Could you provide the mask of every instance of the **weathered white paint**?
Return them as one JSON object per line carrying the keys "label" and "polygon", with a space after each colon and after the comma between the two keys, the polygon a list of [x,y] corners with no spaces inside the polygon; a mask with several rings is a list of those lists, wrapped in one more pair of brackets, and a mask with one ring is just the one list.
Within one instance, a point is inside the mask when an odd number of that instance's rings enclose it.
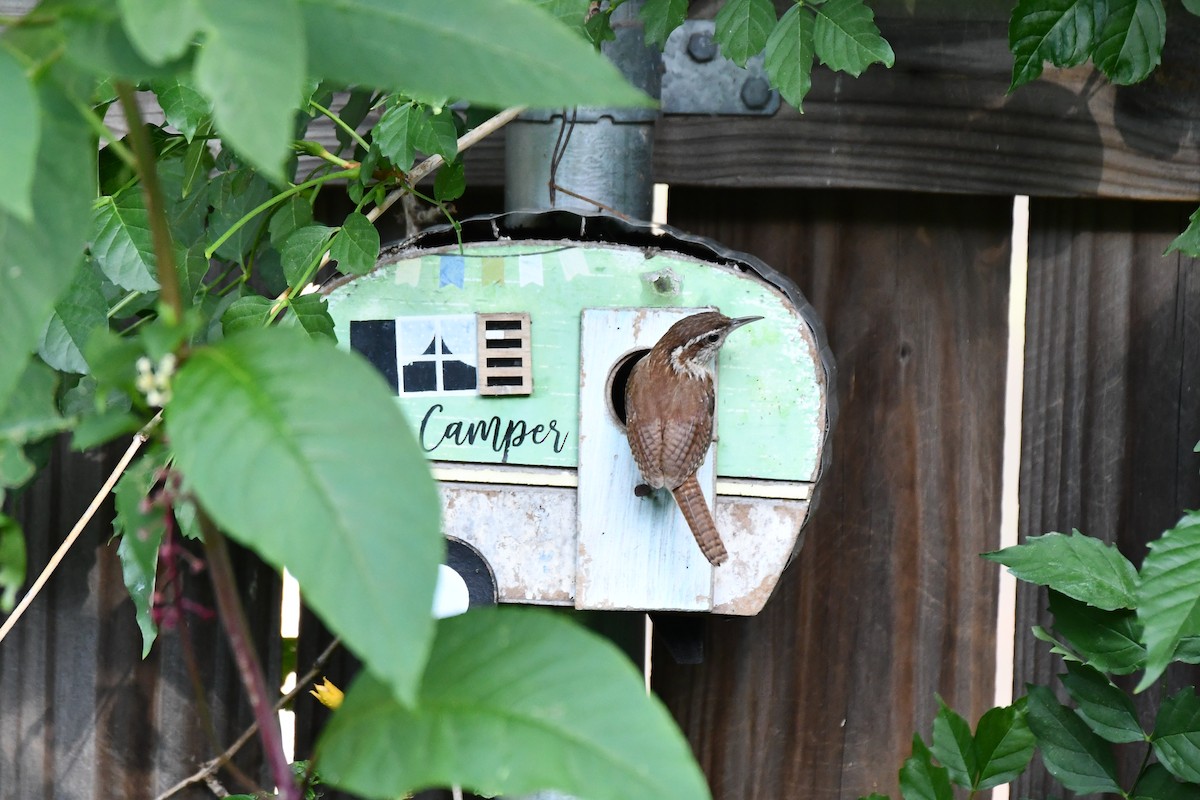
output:
{"label": "weathered white paint", "polygon": [[475,547],[492,568],[496,581],[499,602],[559,605],[573,605],[576,550],[575,541],[576,517],[575,490],[570,488],[448,483],[440,484],[443,512],[443,532]]}
{"label": "weathered white paint", "polygon": [[[583,609],[663,609],[703,611],[712,609],[712,567],[703,556],[670,493],[658,492],[642,499],[634,495],[634,487],[642,481],[623,431],[610,409],[608,389],[609,370],[628,352],[652,346],[673,323],[702,309],[637,309],[586,309],[582,312],[579,447],[579,512],[576,587],[576,607]],[[697,476],[710,505],[713,497],[715,447],[711,449]]]}
{"label": "weathered white paint", "polygon": [[763,498],[736,498],[718,497],[714,516],[729,554],[729,560],[714,571],[713,611],[722,614],[750,615],[758,613],[769,598],[791,557],[800,531],[809,510],[808,502]]}

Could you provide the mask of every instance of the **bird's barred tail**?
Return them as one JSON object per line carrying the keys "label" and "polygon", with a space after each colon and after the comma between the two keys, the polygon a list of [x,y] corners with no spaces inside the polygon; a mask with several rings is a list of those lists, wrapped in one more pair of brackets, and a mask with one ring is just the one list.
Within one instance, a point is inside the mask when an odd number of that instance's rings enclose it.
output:
{"label": "bird's barred tail", "polygon": [[694,473],[682,484],[673,490],[672,493],[686,520],[702,552],[709,562],[715,566],[724,562],[728,556],[726,549],[719,535],[714,519]]}

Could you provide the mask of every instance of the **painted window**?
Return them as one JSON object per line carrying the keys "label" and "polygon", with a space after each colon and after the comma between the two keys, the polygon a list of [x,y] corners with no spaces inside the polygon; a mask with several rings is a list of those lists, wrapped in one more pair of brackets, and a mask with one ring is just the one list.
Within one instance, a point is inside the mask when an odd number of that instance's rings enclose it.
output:
{"label": "painted window", "polygon": [[396,344],[397,360],[400,365],[397,390],[399,395],[428,394],[475,394],[477,382],[477,360],[476,353],[477,331],[475,314],[413,317],[401,317],[396,320]]}

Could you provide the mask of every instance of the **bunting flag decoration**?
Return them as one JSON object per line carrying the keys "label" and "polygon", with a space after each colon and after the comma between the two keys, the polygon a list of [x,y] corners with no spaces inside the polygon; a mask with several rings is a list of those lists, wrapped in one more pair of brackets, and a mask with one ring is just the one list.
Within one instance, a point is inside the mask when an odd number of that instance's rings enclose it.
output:
{"label": "bunting flag decoration", "polygon": [[541,286],[543,285],[543,264],[541,255],[523,255],[518,257],[519,277],[519,285],[523,287],[531,284]]}
{"label": "bunting flag decoration", "polygon": [[395,265],[394,282],[397,285],[417,286],[419,282],[423,259],[410,259],[399,263]]}
{"label": "bunting flag decoration", "polygon": [[583,250],[579,249],[571,249],[563,251],[560,255],[560,261],[562,268],[564,279],[569,281],[578,275],[588,275],[589,273],[585,254]]}
{"label": "bunting flag decoration", "polygon": [[465,259],[457,255],[448,255],[440,257],[439,272],[439,288],[451,285],[461,289],[464,285],[465,269]]}
{"label": "bunting flag decoration", "polygon": [[498,284],[503,285],[505,281],[504,270],[504,259],[497,257],[486,257],[482,259],[482,272],[481,281],[483,285]]}

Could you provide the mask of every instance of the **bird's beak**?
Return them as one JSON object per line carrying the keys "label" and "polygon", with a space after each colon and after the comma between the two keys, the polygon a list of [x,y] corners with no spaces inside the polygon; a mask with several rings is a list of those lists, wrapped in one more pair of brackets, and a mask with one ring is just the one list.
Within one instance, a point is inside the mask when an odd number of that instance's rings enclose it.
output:
{"label": "bird's beak", "polygon": [[736,318],[731,320],[729,328],[730,331],[749,323],[763,319],[763,316],[747,316],[749,317]]}

